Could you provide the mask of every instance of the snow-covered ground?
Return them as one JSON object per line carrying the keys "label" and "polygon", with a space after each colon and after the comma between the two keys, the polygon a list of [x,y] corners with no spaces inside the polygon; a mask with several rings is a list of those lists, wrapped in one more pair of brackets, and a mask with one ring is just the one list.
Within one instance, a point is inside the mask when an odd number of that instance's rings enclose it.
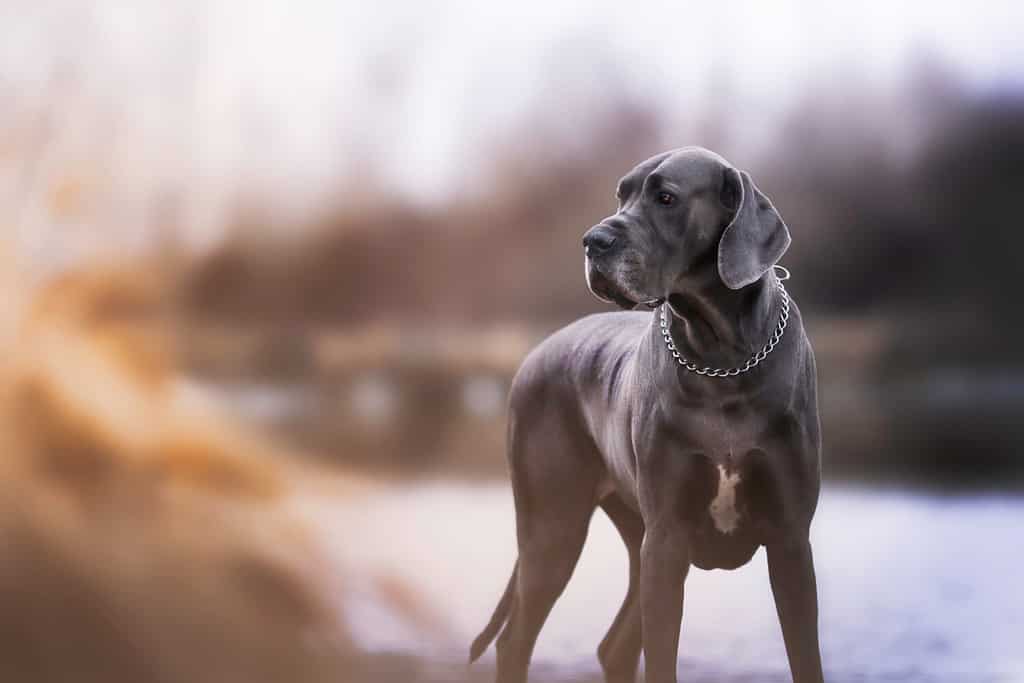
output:
{"label": "snow-covered ground", "polygon": [[[829,679],[835,681],[1024,682],[1024,586],[1022,582],[1024,498],[974,495],[945,496],[827,486],[823,493],[813,531],[821,601],[821,637]],[[456,674],[473,636],[486,623],[504,587],[515,557],[512,499],[507,486],[434,483],[390,488],[353,503],[306,507],[349,577],[387,576],[419,597],[420,624],[378,608],[372,583],[349,582],[348,617],[363,647],[383,655],[399,653],[432,662],[450,662],[451,668],[439,668],[438,681]],[[746,567],[734,572],[692,570],[688,580],[680,665],[695,680],[789,680],[762,551]],[[537,671],[557,680],[596,680],[599,670],[594,651],[624,595],[626,576],[625,553],[613,528],[599,511],[594,518],[581,563],[541,634],[534,660]],[[423,613],[436,616],[436,626],[423,628]],[[474,673],[493,665],[493,649]]]}

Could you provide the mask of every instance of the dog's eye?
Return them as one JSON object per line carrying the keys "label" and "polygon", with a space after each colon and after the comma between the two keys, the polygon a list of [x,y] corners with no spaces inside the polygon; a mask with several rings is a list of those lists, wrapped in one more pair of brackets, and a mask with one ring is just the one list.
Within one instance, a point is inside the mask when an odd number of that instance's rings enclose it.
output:
{"label": "dog's eye", "polygon": [[659,192],[656,198],[658,203],[664,206],[670,206],[674,204],[676,200],[675,196],[670,193],[666,192]]}

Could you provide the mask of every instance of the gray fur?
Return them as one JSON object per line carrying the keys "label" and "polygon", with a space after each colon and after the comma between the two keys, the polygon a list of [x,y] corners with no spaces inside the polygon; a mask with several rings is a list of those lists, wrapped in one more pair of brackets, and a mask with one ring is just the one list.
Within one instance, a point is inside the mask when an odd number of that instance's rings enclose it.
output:
{"label": "gray fur", "polygon": [[[773,591],[795,683],[819,683],[822,679],[817,633],[817,598],[808,532],[819,493],[820,443],[814,356],[795,304],[784,336],[772,354],[751,372],[731,378],[710,378],[687,372],[672,361],[650,312],[603,313],[584,318],[555,333],[528,355],[516,376],[510,394],[508,458],[515,500],[519,558],[513,576],[489,626],[473,644],[472,659],[480,655],[498,631],[498,683],[523,683],[537,634],[575,567],[593,510],[600,505],[614,522],[630,554],[629,593],[598,652],[607,681],[634,681],[642,646],[648,683],[674,682],[685,577],[690,567],[732,569],[745,564],[761,545],[766,547]],[[788,230],[772,205],[748,178],[719,156],[699,148],[686,148],[651,157],[622,178],[619,210],[590,230],[585,238],[587,281],[595,296],[626,308],[651,300],[668,299],[673,311],[671,330],[676,344],[686,356],[709,366],[736,367],[764,345],[778,320],[781,304],[772,267],[789,244]],[[725,504],[731,513],[724,522],[713,515]]]}

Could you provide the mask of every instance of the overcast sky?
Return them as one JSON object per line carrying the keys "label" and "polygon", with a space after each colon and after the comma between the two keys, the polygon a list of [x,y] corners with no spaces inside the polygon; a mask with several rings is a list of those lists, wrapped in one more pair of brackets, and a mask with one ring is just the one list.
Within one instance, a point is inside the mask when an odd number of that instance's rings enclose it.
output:
{"label": "overcast sky", "polygon": [[38,205],[66,169],[93,168],[96,199],[84,226],[111,211],[130,237],[145,230],[155,201],[183,189],[188,198],[187,222],[200,240],[217,230],[225,201],[241,189],[273,202],[286,215],[304,211],[360,173],[371,170],[420,201],[440,198],[467,167],[484,169],[494,142],[513,135],[529,113],[550,112],[541,122],[568,140],[580,120],[600,110],[604,90],[613,86],[667,111],[695,111],[709,92],[726,88],[739,113],[755,110],[765,131],[806,87],[847,79],[878,89],[898,87],[909,63],[923,55],[942,63],[972,88],[1024,90],[1024,3],[849,1],[699,3],[562,0],[483,2],[476,0],[322,2],[227,0],[163,2],[38,2],[0,3],[0,130],[23,132],[46,116],[47,131],[0,158],[0,202],[18,203],[18,221],[42,241],[54,220]]}

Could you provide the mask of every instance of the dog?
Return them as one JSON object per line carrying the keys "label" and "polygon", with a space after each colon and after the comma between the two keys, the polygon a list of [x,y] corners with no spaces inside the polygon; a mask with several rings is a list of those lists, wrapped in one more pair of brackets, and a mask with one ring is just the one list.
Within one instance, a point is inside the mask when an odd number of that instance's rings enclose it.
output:
{"label": "dog", "polygon": [[592,314],[554,333],[527,356],[513,380],[509,395],[508,459],[515,504],[519,559],[490,623],[471,646],[470,662],[479,657],[497,635],[497,682],[524,683],[537,634],[574,571],[594,509],[601,506],[619,532],[629,553],[629,583],[625,599],[597,653],[608,683],[634,682],[642,650],[647,683],[675,682],[685,579],[690,567],[734,569],[746,564],[761,545],[766,548],[770,581],[794,683],[820,683],[823,678],[818,638],[817,593],[809,530],[819,497],[821,444],[814,356],[797,307],[789,300],[777,263],[792,242],[785,221],[748,175],[710,150],[688,147],[659,154],[639,164],[618,182],[618,211],[587,231],[583,239],[587,285],[597,298],[629,310],[642,303],[656,310]]}

